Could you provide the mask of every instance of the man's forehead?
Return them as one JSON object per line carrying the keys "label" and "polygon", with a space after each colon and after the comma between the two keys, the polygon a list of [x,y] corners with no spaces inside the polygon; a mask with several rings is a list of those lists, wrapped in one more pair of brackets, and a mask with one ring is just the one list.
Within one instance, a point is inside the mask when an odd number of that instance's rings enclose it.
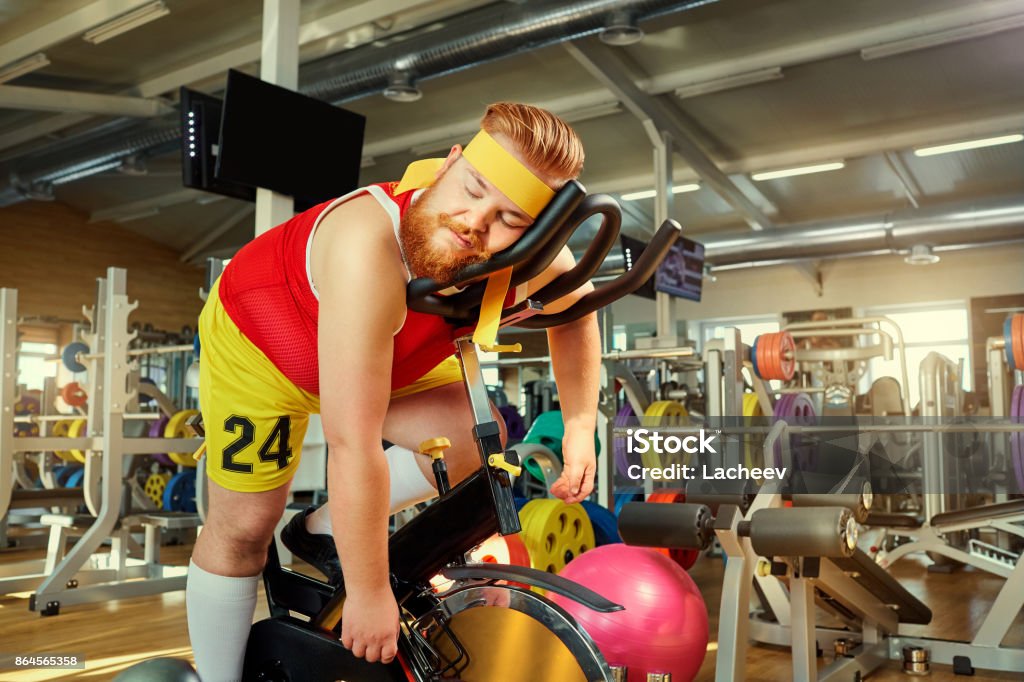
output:
{"label": "man's forehead", "polygon": [[488,192],[492,192],[501,198],[506,206],[506,210],[516,215],[524,220],[530,220],[530,218],[523,213],[515,203],[496,188],[492,183],[488,181],[484,175],[477,170],[467,161],[466,166],[469,175],[483,186]]}

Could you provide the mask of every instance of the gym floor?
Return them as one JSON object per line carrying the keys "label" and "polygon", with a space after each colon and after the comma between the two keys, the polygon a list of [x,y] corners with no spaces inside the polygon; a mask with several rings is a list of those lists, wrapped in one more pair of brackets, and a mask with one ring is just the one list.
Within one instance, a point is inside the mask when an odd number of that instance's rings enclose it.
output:
{"label": "gym floor", "polygon": [[[4,653],[31,653],[84,654],[87,662],[85,671],[38,670],[0,673],[0,679],[21,682],[67,679],[111,679],[119,670],[147,658],[165,656],[191,659],[185,616],[184,591],[160,595],[70,607],[56,617],[43,618],[27,609],[28,593],[0,596],[0,640]],[[955,639],[968,639],[981,623],[1002,584],[1002,579],[971,568],[950,574],[936,574],[926,571],[926,560],[910,556],[894,565],[892,572],[908,590],[928,604],[935,615],[932,625],[914,628],[912,634]],[[690,571],[708,604],[711,636],[708,652],[696,680],[709,681],[714,679],[718,610],[723,572],[722,560],[702,557]],[[747,679],[753,682],[775,682],[792,678],[789,650],[780,647],[758,646],[751,648],[747,662]],[[161,558],[165,563],[187,565],[191,546],[164,547]],[[898,661],[891,661],[869,679],[883,681],[905,680]],[[12,550],[0,554],[0,563],[41,558],[44,550]],[[1019,614],[1004,645],[1024,647],[1024,614]],[[1020,674],[976,672],[975,680],[1020,680]],[[948,666],[933,665],[931,679],[957,679]],[[255,619],[267,617],[267,608],[261,592]],[[307,565],[299,564],[294,568],[316,575]]]}

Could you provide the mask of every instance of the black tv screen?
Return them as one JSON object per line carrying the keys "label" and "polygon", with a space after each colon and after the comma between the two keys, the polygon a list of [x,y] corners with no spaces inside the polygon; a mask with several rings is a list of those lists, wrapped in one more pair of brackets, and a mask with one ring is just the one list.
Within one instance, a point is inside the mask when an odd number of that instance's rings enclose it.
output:
{"label": "black tv screen", "polygon": [[180,90],[180,121],[181,125],[183,186],[224,195],[248,201],[255,201],[255,187],[215,178],[215,167],[218,151],[218,141],[223,105],[222,99],[183,87]]}
{"label": "black tv screen", "polygon": [[[647,246],[646,242],[621,234],[620,235],[620,242],[624,259],[624,266],[627,271],[631,269]],[[656,294],[652,277],[632,294],[639,296],[652,299],[656,299]]]}
{"label": "black tv screen", "polygon": [[681,236],[673,245],[669,252],[656,271],[654,278],[654,289],[658,292],[662,292],[697,302],[701,301],[704,259],[704,245]]}
{"label": "black tv screen", "polygon": [[344,194],[358,187],[365,123],[364,116],[264,81],[235,70],[229,70],[224,102],[224,112],[221,120],[216,178],[264,188],[294,197],[296,210],[301,210]]}

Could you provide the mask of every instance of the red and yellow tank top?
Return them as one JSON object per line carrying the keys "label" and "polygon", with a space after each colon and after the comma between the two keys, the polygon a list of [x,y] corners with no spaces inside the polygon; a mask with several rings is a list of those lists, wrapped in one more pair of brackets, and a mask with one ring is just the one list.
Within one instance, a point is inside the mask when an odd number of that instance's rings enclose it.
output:
{"label": "red and yellow tank top", "polygon": [[[360,194],[369,193],[378,201],[391,218],[397,240],[401,217],[419,194],[415,191],[393,194],[396,183],[382,183],[367,186],[332,201],[315,206],[261,235],[243,247],[228,264],[220,278],[219,293],[225,310],[240,330],[295,386],[319,395],[318,330],[318,297],[310,277],[309,259],[314,231],[326,214],[337,205]],[[408,310],[403,326],[394,336],[391,389],[395,390],[412,383],[455,352],[455,328],[441,317]],[[504,305],[509,306],[524,295],[525,286],[510,292]]]}

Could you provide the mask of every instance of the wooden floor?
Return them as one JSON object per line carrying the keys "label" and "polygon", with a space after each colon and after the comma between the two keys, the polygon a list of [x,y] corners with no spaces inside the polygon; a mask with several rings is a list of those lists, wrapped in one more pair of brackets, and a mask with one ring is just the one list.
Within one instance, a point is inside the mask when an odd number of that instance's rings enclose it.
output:
{"label": "wooden floor", "polygon": [[[45,618],[27,610],[27,594],[0,596],[0,653],[83,653],[87,660],[86,670],[70,671],[43,670],[18,672],[0,671],[0,681],[22,681],[70,679],[109,680],[122,668],[150,657],[167,656],[191,659],[185,616],[184,592],[68,607],[58,616]],[[972,568],[948,575],[927,573],[923,562],[911,557],[898,562],[892,571],[904,586],[930,606],[935,616],[932,624],[913,634],[968,640],[983,619],[1003,580]],[[691,571],[709,606],[711,641],[697,680],[714,680],[718,607],[721,591],[722,561],[703,557]],[[791,679],[790,655],[785,648],[753,646],[747,662],[747,679],[753,682],[774,682]],[[187,565],[190,547],[166,547],[162,559],[168,564]],[[41,550],[11,550],[0,553],[0,563],[42,557]],[[906,680],[895,660],[871,676],[870,680]],[[1024,647],[1024,614],[1019,615],[1005,645]],[[986,673],[978,672],[973,680],[1024,680],[1024,674]],[[933,665],[931,679],[957,679],[947,666]],[[267,617],[267,607],[261,593],[255,619]]]}

